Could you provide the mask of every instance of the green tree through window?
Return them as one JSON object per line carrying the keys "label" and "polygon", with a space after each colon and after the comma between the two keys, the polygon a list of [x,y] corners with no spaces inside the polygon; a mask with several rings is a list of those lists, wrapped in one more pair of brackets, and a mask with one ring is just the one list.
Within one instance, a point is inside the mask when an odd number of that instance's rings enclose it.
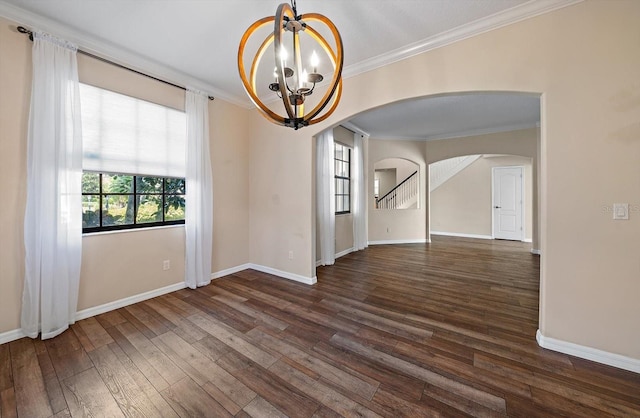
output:
{"label": "green tree through window", "polygon": [[123,229],[179,224],[184,224],[185,208],[185,195],[186,187],[184,178],[170,178],[150,176],[141,176],[111,173],[83,172],[83,232],[94,232]]}

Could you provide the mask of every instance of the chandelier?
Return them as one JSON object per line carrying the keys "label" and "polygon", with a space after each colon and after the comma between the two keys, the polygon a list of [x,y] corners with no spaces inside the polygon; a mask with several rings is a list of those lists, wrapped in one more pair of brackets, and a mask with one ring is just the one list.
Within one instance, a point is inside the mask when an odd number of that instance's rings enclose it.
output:
{"label": "chandelier", "polygon": [[[333,23],[323,15],[315,13],[297,15],[296,0],[292,0],[291,5],[284,3],[278,6],[275,16],[262,18],[251,25],[242,36],[238,51],[238,68],[242,82],[247,93],[253,102],[267,119],[280,125],[296,129],[323,121],[332,114],[338,104],[342,89],[343,46],[340,35]],[[247,77],[245,62],[245,49],[253,34],[273,22],[273,29],[259,45],[251,63],[249,76]],[[259,98],[259,91],[277,96],[284,106],[284,111],[275,112]],[[271,48],[276,65],[271,73],[271,66],[260,65],[265,52]],[[322,66],[322,70],[331,70],[331,76],[321,74],[321,56],[331,64]],[[333,38],[334,48],[327,41],[325,36],[330,34]],[[316,22],[320,23],[319,31],[310,25]],[[318,49],[309,48],[310,43]],[[305,34],[303,43],[300,34]],[[310,109],[304,108],[306,103]],[[303,63],[303,57],[308,59]]]}

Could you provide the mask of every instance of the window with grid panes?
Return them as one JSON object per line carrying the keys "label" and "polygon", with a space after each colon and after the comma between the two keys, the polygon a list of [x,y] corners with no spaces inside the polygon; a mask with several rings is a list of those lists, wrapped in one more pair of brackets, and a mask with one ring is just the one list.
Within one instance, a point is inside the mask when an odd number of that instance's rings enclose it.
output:
{"label": "window with grid panes", "polygon": [[186,117],[183,111],[85,84],[80,84],[83,143],[83,164],[82,193],[83,229],[84,233],[180,224],[184,224],[185,210],[185,172]]}
{"label": "window with grid panes", "polygon": [[350,169],[351,155],[351,149],[343,144],[335,143],[334,163],[335,165],[335,214],[343,214],[350,213],[351,193]]}
{"label": "window with grid panes", "polygon": [[83,176],[82,204],[83,208],[83,232],[87,233],[147,227],[184,224],[185,214],[185,179],[164,177],[127,175],[112,173],[101,173],[84,171]]}

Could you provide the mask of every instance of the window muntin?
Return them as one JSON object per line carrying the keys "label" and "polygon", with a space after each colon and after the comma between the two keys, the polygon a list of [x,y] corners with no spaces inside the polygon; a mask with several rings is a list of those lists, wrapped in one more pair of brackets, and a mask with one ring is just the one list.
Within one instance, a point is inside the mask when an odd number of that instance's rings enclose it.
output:
{"label": "window muntin", "polygon": [[163,177],[119,174],[115,173],[103,173],[83,171],[82,194],[83,232],[86,233],[169,225],[184,224],[185,208],[185,196],[186,186],[184,178]]}
{"label": "window muntin", "polygon": [[350,213],[351,193],[350,166],[351,168],[351,149],[344,145],[337,143],[334,144],[335,152],[334,156],[335,172],[335,214],[343,214]]}

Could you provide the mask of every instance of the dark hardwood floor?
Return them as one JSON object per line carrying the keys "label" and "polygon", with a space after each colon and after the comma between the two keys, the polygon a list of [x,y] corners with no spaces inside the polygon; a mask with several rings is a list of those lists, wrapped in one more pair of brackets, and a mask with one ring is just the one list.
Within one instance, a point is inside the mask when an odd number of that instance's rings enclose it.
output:
{"label": "dark hardwood floor", "polygon": [[538,320],[539,260],[521,243],[436,237],[431,245],[377,246],[340,258],[335,266],[318,268],[318,285],[307,286],[249,270],[223,278],[195,291],[184,290],[78,322],[58,338],[45,341],[23,339],[0,346],[0,417],[137,416],[160,417],[191,416],[214,417],[368,417],[434,416],[586,417],[640,417],[640,375],[538,348],[535,339]]}

